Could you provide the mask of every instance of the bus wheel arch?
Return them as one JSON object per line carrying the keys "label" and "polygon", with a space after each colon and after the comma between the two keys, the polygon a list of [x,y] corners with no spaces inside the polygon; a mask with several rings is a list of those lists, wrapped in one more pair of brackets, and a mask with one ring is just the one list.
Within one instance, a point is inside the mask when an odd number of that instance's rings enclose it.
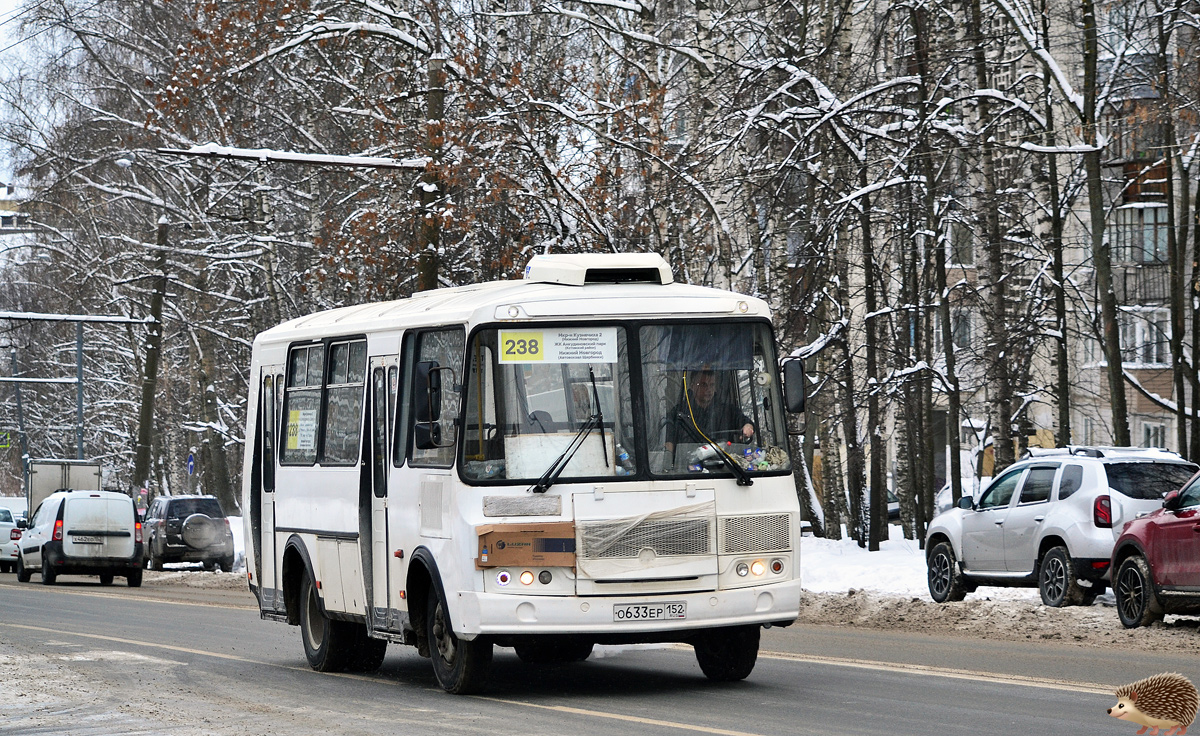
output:
{"label": "bus wheel arch", "polygon": [[415,635],[418,652],[422,657],[430,657],[426,621],[429,596],[437,595],[434,586],[441,587],[440,574],[436,563],[428,549],[420,546],[414,553],[408,568],[405,586],[410,621]]}
{"label": "bus wheel arch", "polygon": [[315,582],[316,576],[307,549],[299,537],[294,535],[286,541],[282,565],[282,586],[288,625],[300,626],[302,606],[301,596],[304,579],[311,577]]}

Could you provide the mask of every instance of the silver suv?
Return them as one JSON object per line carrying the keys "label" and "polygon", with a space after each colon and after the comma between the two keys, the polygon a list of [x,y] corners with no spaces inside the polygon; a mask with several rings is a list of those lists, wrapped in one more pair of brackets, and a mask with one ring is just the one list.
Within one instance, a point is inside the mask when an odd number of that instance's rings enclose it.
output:
{"label": "silver suv", "polygon": [[937,602],[961,600],[979,585],[1037,587],[1047,606],[1090,605],[1106,588],[1112,549],[1126,522],[1161,507],[1164,494],[1180,488],[1197,470],[1197,466],[1168,451],[1073,446],[1054,450],[1035,450],[1005,470],[984,489],[977,500],[967,497],[932,521],[925,540],[930,596]]}

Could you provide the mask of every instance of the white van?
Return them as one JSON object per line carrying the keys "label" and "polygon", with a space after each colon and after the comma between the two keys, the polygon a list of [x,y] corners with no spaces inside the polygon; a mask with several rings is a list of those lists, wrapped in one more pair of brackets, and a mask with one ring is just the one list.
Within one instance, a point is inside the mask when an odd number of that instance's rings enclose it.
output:
{"label": "white van", "polygon": [[37,508],[28,523],[19,522],[18,526],[26,530],[19,541],[20,553],[17,559],[17,574],[19,582],[29,582],[33,570],[40,570],[42,582],[50,586],[60,574],[99,575],[101,585],[111,585],[116,575],[125,576],[130,587],[141,586],[143,549],[141,523],[137,521],[134,503],[130,497],[117,492],[64,490],[51,494]]}

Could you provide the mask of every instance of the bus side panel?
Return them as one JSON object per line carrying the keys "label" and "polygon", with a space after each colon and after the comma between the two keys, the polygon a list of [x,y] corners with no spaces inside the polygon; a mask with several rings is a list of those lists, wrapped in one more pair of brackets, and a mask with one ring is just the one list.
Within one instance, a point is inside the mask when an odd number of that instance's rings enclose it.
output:
{"label": "bus side panel", "polygon": [[318,537],[316,544],[316,554],[313,563],[316,568],[317,580],[320,586],[320,592],[326,611],[345,611],[345,598],[343,593],[342,576],[339,549],[341,542],[337,539]]}
{"label": "bus side panel", "polygon": [[339,540],[337,547],[338,551],[339,572],[343,601],[342,611],[362,615],[366,615],[366,601],[364,589],[360,547],[361,540]]}

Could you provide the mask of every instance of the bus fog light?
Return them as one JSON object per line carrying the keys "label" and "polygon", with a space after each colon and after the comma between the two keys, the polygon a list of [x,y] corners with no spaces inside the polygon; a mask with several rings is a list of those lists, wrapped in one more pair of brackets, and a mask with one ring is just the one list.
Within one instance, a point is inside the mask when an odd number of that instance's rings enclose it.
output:
{"label": "bus fog light", "polygon": [[499,586],[507,586],[511,581],[511,576],[509,572],[505,570],[506,571],[500,571],[496,576],[496,581]]}
{"label": "bus fog light", "polygon": [[778,574],[782,572],[784,568],[783,560],[779,559],[774,559],[771,563],[770,568],[773,573]]}
{"label": "bus fog light", "polygon": [[766,567],[764,563],[760,560],[755,560],[751,565],[751,572],[756,576],[760,576],[764,574]]}
{"label": "bus fog light", "polygon": [[527,586],[533,583],[534,577],[533,573],[529,571],[523,571],[520,576],[520,580],[522,584]]}
{"label": "bus fog light", "polygon": [[749,568],[746,563],[739,563],[736,568],[736,572],[738,576],[744,577],[749,574]]}
{"label": "bus fog light", "polygon": [[538,578],[539,582],[544,585],[548,585],[552,580],[552,575],[548,570],[544,570],[539,573]]}

